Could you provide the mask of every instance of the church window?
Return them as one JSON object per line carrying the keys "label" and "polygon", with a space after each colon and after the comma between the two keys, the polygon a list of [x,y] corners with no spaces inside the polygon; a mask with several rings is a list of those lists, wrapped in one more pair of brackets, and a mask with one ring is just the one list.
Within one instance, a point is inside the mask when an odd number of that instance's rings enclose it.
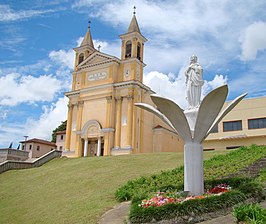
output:
{"label": "church window", "polygon": [[140,61],[141,59],[140,53],[141,51],[141,46],[139,42],[137,45],[137,57]]}
{"label": "church window", "polygon": [[37,146],[37,151],[41,150],[40,149],[40,146]]}
{"label": "church window", "polygon": [[131,57],[131,53],[132,43],[131,41],[127,41],[126,43],[126,47],[125,58],[130,58]]}
{"label": "church window", "polygon": [[79,60],[78,64],[80,64],[84,59],[84,54],[82,52],[79,56]]}

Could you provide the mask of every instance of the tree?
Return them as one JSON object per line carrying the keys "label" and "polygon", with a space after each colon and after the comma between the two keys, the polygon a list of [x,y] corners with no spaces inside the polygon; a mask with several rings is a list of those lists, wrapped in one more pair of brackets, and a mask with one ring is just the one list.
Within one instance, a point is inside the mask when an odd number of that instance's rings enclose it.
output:
{"label": "tree", "polygon": [[52,137],[52,141],[50,141],[55,143],[56,141],[56,132],[61,131],[67,130],[66,129],[67,123],[67,119],[66,121],[62,121],[60,125],[55,129],[53,130]]}

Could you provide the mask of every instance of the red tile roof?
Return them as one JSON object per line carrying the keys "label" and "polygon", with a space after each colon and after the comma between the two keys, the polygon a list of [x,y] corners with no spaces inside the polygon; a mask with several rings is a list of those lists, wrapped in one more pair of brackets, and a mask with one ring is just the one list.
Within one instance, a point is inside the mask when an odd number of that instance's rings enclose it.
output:
{"label": "red tile roof", "polygon": [[26,141],[22,141],[19,143],[26,143],[24,142],[28,143],[32,143],[30,142],[34,143],[38,143],[48,145],[55,146],[56,148],[56,144],[52,142],[36,138],[31,139]]}
{"label": "red tile roof", "polygon": [[62,130],[64,131],[60,131],[56,132],[56,135],[62,134],[66,134],[66,130]]}

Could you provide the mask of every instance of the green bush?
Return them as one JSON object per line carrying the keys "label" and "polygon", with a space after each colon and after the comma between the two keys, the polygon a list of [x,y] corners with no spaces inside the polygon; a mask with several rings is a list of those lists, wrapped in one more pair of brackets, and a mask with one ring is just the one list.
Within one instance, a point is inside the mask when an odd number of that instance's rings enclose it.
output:
{"label": "green bush", "polygon": [[[257,146],[253,145],[249,147],[242,147],[229,153],[225,155],[220,155],[206,161],[204,161],[204,175],[206,180],[212,180],[221,178],[237,171],[251,164],[257,160],[266,156],[266,146]],[[152,175],[149,177],[142,177],[138,179],[128,181],[125,185],[120,187],[116,192],[115,195],[118,201],[122,201],[131,200],[134,196],[141,195],[146,195],[158,191],[165,191],[165,189],[170,188],[178,190],[182,190],[183,186],[184,167],[182,166],[170,171],[165,171],[160,174],[156,175]]]}
{"label": "green bush", "polygon": [[236,206],[233,211],[233,215],[237,220],[239,222],[243,222],[255,224],[262,224],[266,223],[266,209],[263,209],[260,205],[256,204],[241,204],[237,206]]}

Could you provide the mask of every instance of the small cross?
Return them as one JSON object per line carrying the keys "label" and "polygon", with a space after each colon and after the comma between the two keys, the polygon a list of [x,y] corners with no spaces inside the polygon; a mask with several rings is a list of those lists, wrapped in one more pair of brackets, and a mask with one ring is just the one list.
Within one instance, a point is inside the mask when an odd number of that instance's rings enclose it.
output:
{"label": "small cross", "polygon": [[90,28],[91,21],[88,21],[88,28]]}
{"label": "small cross", "polygon": [[98,48],[98,51],[100,51],[101,45],[100,45],[96,48]]}
{"label": "small cross", "polygon": [[133,12],[134,16],[136,13],[135,9],[136,11],[136,6],[134,6],[133,9],[134,11]]}

